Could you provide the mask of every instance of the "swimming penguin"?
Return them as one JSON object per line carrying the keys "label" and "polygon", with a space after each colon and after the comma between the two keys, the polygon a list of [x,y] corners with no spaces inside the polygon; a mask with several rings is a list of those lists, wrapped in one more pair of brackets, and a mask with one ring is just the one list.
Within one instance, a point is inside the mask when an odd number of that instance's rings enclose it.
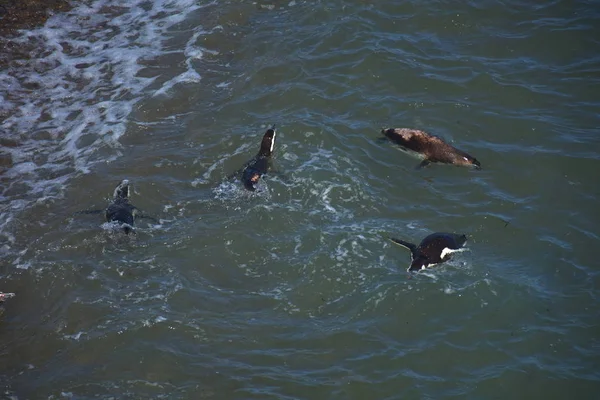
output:
{"label": "swimming penguin", "polygon": [[449,233],[433,233],[422,240],[418,246],[408,242],[395,238],[389,238],[391,241],[404,247],[411,251],[411,263],[407,271],[418,271],[435,265],[447,261],[451,258],[450,254],[459,251],[464,245],[467,239],[466,235]]}
{"label": "swimming penguin", "polygon": [[138,218],[145,218],[150,219],[157,223],[159,222],[154,218],[144,214],[136,207],[131,204],[129,200],[129,193],[130,185],[128,180],[124,178],[116,187],[113,194],[113,202],[104,210],[90,210],[79,212],[86,214],[95,214],[104,212],[107,222],[115,222],[120,223],[123,230],[126,234],[135,233],[134,227],[135,219]]}
{"label": "swimming penguin", "polygon": [[133,231],[135,217],[139,212],[136,207],[129,202],[129,181],[125,179],[118,184],[114,191],[113,198],[113,202],[109,205],[105,211],[105,215],[107,222],[117,222],[121,224],[124,231],[127,234]]}
{"label": "swimming penguin", "polygon": [[15,296],[15,294],[13,293],[6,293],[0,292],[0,303],[2,303],[6,300],[11,298]]}
{"label": "swimming penguin", "polygon": [[427,166],[431,163],[442,163],[463,166],[470,166],[476,169],[482,169],[478,160],[465,152],[458,149],[450,145],[440,138],[420,130],[405,128],[383,128],[382,133],[390,140],[399,145],[405,150],[411,152],[415,155],[424,160],[419,164],[418,168],[422,168]]}
{"label": "swimming penguin", "polygon": [[264,133],[260,149],[257,155],[247,163],[242,173],[242,181],[244,186],[247,190],[254,191],[256,190],[256,186],[261,176],[267,173],[271,167],[272,161],[271,157],[274,147],[276,135],[275,125],[274,125]]}

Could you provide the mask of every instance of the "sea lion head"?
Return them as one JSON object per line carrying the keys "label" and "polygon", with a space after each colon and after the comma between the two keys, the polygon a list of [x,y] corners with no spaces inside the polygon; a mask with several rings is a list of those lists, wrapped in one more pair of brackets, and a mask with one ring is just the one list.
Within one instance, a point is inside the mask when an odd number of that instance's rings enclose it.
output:
{"label": "sea lion head", "polygon": [[479,170],[481,169],[481,165],[479,161],[474,157],[473,157],[468,154],[463,152],[462,154],[458,155],[455,159],[455,164],[457,165],[466,166],[470,166],[474,168],[475,169]]}

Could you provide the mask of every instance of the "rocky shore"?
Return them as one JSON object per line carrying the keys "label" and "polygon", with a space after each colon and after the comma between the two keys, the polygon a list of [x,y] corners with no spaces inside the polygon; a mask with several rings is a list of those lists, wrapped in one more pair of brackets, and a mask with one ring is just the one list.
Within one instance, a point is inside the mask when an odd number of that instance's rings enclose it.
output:
{"label": "rocky shore", "polygon": [[68,10],[71,6],[69,1],[65,0],[0,0],[0,36],[4,36],[12,34],[15,30],[22,29],[29,29],[44,24],[52,12],[58,12]]}

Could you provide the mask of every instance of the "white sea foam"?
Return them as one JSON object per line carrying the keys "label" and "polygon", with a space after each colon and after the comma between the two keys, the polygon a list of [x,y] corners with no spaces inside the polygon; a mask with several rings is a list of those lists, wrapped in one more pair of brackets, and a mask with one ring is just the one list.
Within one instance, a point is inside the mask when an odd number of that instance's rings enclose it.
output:
{"label": "white sea foam", "polygon": [[9,158],[4,176],[10,179],[0,194],[0,235],[9,244],[1,249],[8,252],[15,241],[9,227],[19,211],[33,203],[61,196],[66,183],[76,174],[87,173],[95,163],[114,160],[121,155],[120,139],[125,132],[128,118],[136,103],[149,93],[149,87],[156,79],[139,75],[144,62],[175,51],[183,53],[185,60],[185,71],[169,80],[157,89],[153,84],[154,94],[166,93],[179,82],[197,82],[201,76],[194,68],[193,61],[202,57],[203,51],[197,44],[204,31],[200,26],[192,31],[184,49],[179,50],[167,49],[166,41],[172,37],[171,29],[204,4],[196,0],[94,0],[87,2],[78,2],[70,11],[54,15],[41,27],[22,33],[11,40],[20,51],[3,56],[7,63],[0,73],[0,136],[8,142],[2,148]]}
{"label": "white sea foam", "polygon": [[196,43],[200,35],[207,33],[200,29],[193,34],[186,44],[185,52],[187,69],[182,73],[163,84],[161,88],[154,93],[154,96],[165,94],[175,86],[180,83],[195,83],[199,81],[201,77],[195,70],[192,64],[193,61],[202,57],[203,53],[202,49],[197,46]]}

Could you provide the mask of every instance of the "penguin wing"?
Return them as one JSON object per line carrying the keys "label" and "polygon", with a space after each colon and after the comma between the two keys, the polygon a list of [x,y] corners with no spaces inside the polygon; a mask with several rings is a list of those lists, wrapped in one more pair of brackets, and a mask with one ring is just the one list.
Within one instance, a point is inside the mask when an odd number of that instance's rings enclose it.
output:
{"label": "penguin wing", "polygon": [[417,246],[409,242],[401,240],[402,239],[392,238],[390,236],[389,240],[393,242],[410,250],[412,257],[415,258],[417,250]]}
{"label": "penguin wing", "polygon": [[285,184],[291,184],[294,180],[275,166],[273,164],[269,170],[269,174],[276,177],[280,178]]}
{"label": "penguin wing", "polygon": [[74,213],[75,215],[88,214],[100,214],[106,211],[104,210],[106,209],[94,209],[90,210],[86,210],[78,211]]}
{"label": "penguin wing", "polygon": [[232,181],[234,180],[242,174],[245,168],[246,167],[241,167],[243,168],[238,169],[234,172],[230,174],[226,177],[226,181]]}
{"label": "penguin wing", "polygon": [[247,169],[252,167],[256,164],[259,157],[258,156],[254,156],[253,158],[246,162],[239,168],[234,172],[228,175],[226,179],[228,181],[232,181],[236,179],[236,178],[240,178]]}
{"label": "penguin wing", "polygon": [[134,206],[133,212],[131,213],[135,216],[134,217],[141,219],[148,219],[154,223],[157,224],[160,222],[155,218],[154,217],[144,213],[138,208]]}

